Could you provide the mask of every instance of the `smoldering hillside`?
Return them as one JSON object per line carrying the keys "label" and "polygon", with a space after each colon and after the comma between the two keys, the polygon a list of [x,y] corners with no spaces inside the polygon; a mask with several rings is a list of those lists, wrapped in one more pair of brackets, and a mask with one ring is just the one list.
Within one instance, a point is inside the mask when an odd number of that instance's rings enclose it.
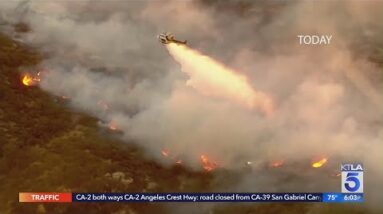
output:
{"label": "smoldering hillside", "polygon": [[[374,60],[381,49],[383,35],[382,16],[382,3],[374,1],[298,2],[267,3],[255,1],[232,1],[226,2],[206,1],[196,2],[172,1],[165,4],[161,1],[94,1],[67,2],[27,1],[27,2],[1,2],[1,16],[5,23],[26,22],[32,30],[20,36],[8,29],[8,32],[45,53],[46,58],[39,67],[48,71],[40,84],[41,88],[55,95],[70,97],[73,108],[90,113],[104,121],[113,121],[123,133],[122,139],[135,141],[144,148],[151,157],[163,162],[160,150],[165,148],[183,159],[185,166],[200,170],[199,155],[206,154],[226,169],[237,169],[247,162],[261,163],[278,159],[300,164],[316,157],[328,157],[335,167],[341,161],[356,161],[364,163],[369,174],[366,178],[366,194],[375,195],[374,186],[383,176],[377,164],[383,161],[381,140],[382,134],[382,97],[380,93],[382,85],[381,65]],[[213,58],[247,77],[254,88],[271,95],[275,104],[275,111],[272,117],[267,117],[256,111],[248,111],[233,104],[230,100],[214,99],[199,93],[185,84],[190,77],[181,72],[182,68],[156,39],[156,35],[164,31],[173,32],[175,36],[189,41],[189,46]],[[295,181],[285,183],[274,181],[272,176],[257,176],[258,172],[243,178],[237,189],[258,190],[259,186],[276,185],[291,191],[321,191],[327,183],[305,184]],[[330,34],[333,38],[330,46],[300,46],[297,39],[298,34]],[[98,105],[100,101],[108,105],[107,112]]]}

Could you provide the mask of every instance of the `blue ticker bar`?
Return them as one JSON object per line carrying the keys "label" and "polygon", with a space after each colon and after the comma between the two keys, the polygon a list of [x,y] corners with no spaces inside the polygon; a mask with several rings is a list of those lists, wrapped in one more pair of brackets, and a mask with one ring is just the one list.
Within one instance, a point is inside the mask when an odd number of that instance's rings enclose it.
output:
{"label": "blue ticker bar", "polygon": [[364,197],[363,193],[323,193],[323,202],[328,203],[359,203],[364,202]]}
{"label": "blue ticker bar", "polygon": [[142,202],[284,202],[282,203],[291,202],[333,202],[337,203],[346,202],[363,202],[363,194],[328,193],[72,193],[72,202],[129,202],[133,203]]}

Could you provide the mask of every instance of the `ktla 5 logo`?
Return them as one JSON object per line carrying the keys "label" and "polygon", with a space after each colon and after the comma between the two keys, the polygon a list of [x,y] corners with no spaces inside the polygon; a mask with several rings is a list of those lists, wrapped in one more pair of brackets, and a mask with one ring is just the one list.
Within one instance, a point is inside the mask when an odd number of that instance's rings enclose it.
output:
{"label": "ktla 5 logo", "polygon": [[350,163],[346,164],[342,164],[341,167],[341,172],[342,170],[341,177],[342,193],[363,193],[363,165],[359,163]]}

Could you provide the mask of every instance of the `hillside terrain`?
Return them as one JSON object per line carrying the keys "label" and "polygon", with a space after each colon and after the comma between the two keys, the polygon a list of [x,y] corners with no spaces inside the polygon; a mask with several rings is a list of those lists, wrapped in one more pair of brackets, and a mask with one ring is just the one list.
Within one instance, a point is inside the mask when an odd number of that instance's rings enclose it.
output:
{"label": "hillside terrain", "polygon": [[[11,39],[4,34],[0,34],[0,202],[0,213],[151,213],[170,213],[173,207],[162,204],[94,204],[79,203],[75,204],[22,204],[18,202],[18,192],[140,192],[144,191],[159,192],[176,192],[180,191],[189,192],[205,192],[214,189],[217,174],[227,172],[194,172],[178,166],[166,168],[146,157],[139,145],[118,141],[118,133],[99,127],[97,119],[70,109],[60,98],[49,95],[38,87],[26,87],[21,82],[21,74],[40,62],[42,58],[38,52]],[[367,213],[363,209],[355,205],[271,204],[258,205],[240,204],[227,204],[216,208],[214,213],[277,213],[282,211],[286,213]],[[381,52],[375,51],[371,58],[378,63],[383,63]]]}

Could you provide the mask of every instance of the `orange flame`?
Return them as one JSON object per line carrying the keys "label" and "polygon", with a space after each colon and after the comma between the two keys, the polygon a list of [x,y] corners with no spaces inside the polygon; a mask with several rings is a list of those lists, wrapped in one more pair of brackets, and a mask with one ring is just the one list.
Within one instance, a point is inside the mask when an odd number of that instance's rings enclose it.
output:
{"label": "orange flame", "polygon": [[32,77],[28,74],[26,74],[22,79],[22,83],[27,86],[30,86],[31,85],[33,81]]}
{"label": "orange flame", "polygon": [[167,149],[162,149],[161,152],[162,156],[163,156],[172,160],[172,162],[173,160],[175,164],[180,165],[184,162],[180,159],[177,159],[177,157],[173,155],[171,155],[170,151]]}
{"label": "orange flame", "polygon": [[32,86],[37,84],[40,80],[39,75],[40,77],[40,72],[36,74],[38,75],[36,76],[32,76],[34,75],[28,74],[29,73],[23,75],[22,79],[22,83],[26,86]]}
{"label": "orange flame", "polygon": [[110,121],[108,125],[108,128],[113,131],[119,130],[118,129],[117,125],[114,121]]}
{"label": "orange flame", "polygon": [[163,149],[162,151],[161,149],[161,154],[166,157],[170,156],[169,155],[169,150],[165,149]]}
{"label": "orange flame", "polygon": [[218,167],[218,164],[209,160],[209,158],[205,155],[201,155],[200,158],[202,166],[203,169],[207,171],[211,171]]}
{"label": "orange flame", "polygon": [[25,74],[22,79],[22,83],[27,86],[32,86],[36,84],[36,80],[33,76],[29,74]]}
{"label": "orange flame", "polygon": [[315,168],[317,168],[322,167],[326,162],[327,164],[328,159],[327,158],[323,158],[320,160],[312,163],[312,167]]}
{"label": "orange flame", "polygon": [[269,115],[273,113],[273,106],[272,99],[262,92],[256,91],[253,88],[249,83],[246,77],[231,69],[226,67],[217,61],[190,48],[184,45],[179,45],[171,43],[167,45],[167,47],[170,53],[177,62],[181,64],[183,72],[187,73],[190,78],[187,82],[187,85],[191,86],[200,93],[206,96],[213,96],[229,100],[239,104],[249,109],[253,109],[256,108]]}
{"label": "orange flame", "polygon": [[[218,164],[209,160],[209,158],[205,155],[201,155],[200,158],[201,164],[203,169],[208,172],[213,170],[218,167]],[[161,152],[162,156],[164,156],[164,157],[172,160],[173,162],[174,160],[174,164],[180,165],[184,162],[182,160],[177,158],[177,156],[172,155],[170,151],[167,149],[162,149]]]}
{"label": "orange flame", "polygon": [[335,172],[330,175],[333,177],[337,177],[341,176],[341,173],[339,172]]}
{"label": "orange flame", "polygon": [[284,164],[284,160],[278,160],[271,162],[270,166],[274,168],[276,168],[282,166]]}

